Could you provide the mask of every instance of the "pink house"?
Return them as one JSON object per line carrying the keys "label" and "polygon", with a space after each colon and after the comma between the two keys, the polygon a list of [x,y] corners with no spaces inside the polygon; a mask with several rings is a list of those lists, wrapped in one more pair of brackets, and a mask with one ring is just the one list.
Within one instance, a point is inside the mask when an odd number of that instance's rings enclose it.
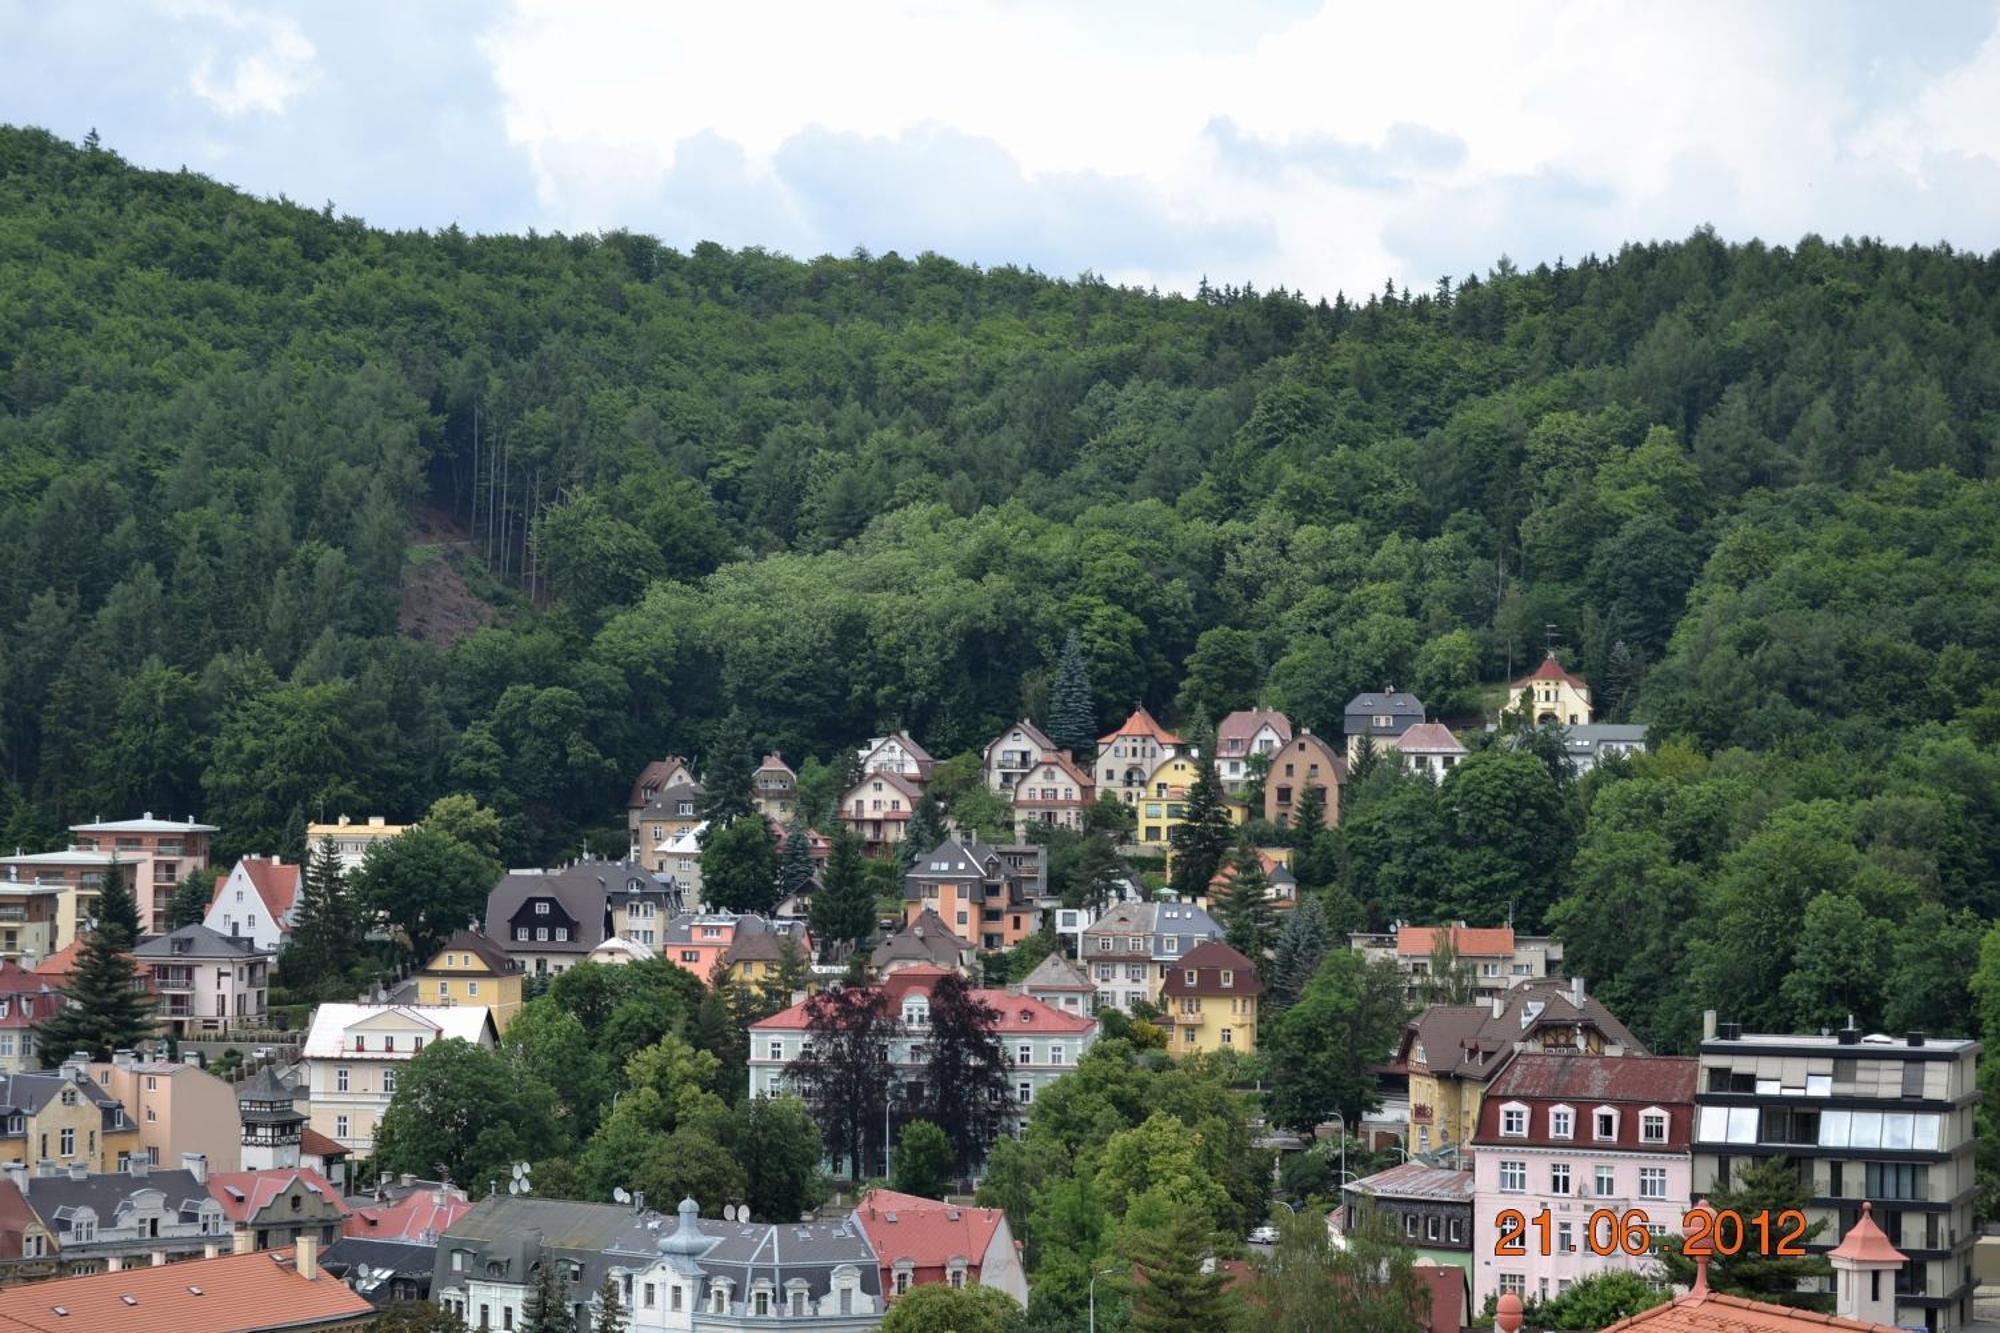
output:
{"label": "pink house", "polygon": [[[1524,1298],[1552,1298],[1582,1277],[1620,1267],[1638,1271],[1652,1264],[1650,1256],[1631,1257],[1613,1241],[1609,1223],[1600,1219],[1595,1242],[1590,1233],[1592,1216],[1607,1209],[1623,1226],[1632,1210],[1644,1210],[1646,1227],[1656,1234],[1678,1230],[1690,1200],[1692,1133],[1698,1062],[1692,1058],[1521,1053],[1486,1089],[1474,1138],[1473,1308],[1480,1308],[1488,1296],[1512,1292]],[[1522,1214],[1517,1254],[1498,1253],[1503,1237],[1502,1215],[1510,1209]],[[1547,1210],[1546,1230],[1537,1219]]]}

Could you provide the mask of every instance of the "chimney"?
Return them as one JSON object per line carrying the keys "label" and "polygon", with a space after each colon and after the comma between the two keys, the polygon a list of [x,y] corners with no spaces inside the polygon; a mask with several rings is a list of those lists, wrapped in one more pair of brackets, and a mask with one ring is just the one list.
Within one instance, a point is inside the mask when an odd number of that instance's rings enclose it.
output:
{"label": "chimney", "polygon": [[139,1062],[135,1051],[131,1049],[121,1049],[114,1052],[112,1062],[115,1068],[122,1070],[134,1068]]}
{"label": "chimney", "polygon": [[1496,994],[1491,1001],[1493,1017],[1497,1019],[1504,1016],[1507,1001],[1503,995]]}
{"label": "chimney", "polygon": [[399,1175],[398,1180],[401,1187],[407,1190],[413,1186],[415,1179],[414,1173],[404,1172]]}
{"label": "chimney", "polygon": [[128,1158],[127,1167],[128,1174],[133,1177],[143,1178],[149,1176],[150,1160],[150,1155],[145,1153],[135,1153]]}
{"label": "chimney", "polygon": [[1571,1001],[1575,1007],[1582,1008],[1586,1001],[1585,978],[1578,976],[1573,976],[1570,980]]}
{"label": "chimney", "polygon": [[208,1178],[208,1161],[205,1154],[194,1152],[185,1152],[180,1155],[182,1168],[192,1174],[197,1183],[206,1185]]}
{"label": "chimney", "polygon": [[308,1233],[300,1235],[295,1243],[295,1266],[300,1275],[308,1281],[315,1281],[318,1277],[317,1237]]}
{"label": "chimney", "polygon": [[250,1254],[256,1252],[256,1236],[247,1226],[238,1226],[234,1231],[232,1237],[232,1253],[236,1255]]}
{"label": "chimney", "polygon": [[1906,1034],[1906,1042],[1909,1047],[1922,1047],[1925,1041],[1924,1034],[1921,1030],[1908,1030]]}
{"label": "chimney", "polygon": [[84,1162],[75,1162],[68,1166],[69,1179],[78,1181],[87,1180],[90,1174],[89,1165]]}
{"label": "chimney", "polygon": [[56,1177],[61,1173],[54,1159],[40,1158],[36,1166],[36,1175],[46,1178]]}
{"label": "chimney", "polygon": [[1708,1009],[1703,1012],[1703,1040],[1716,1040],[1718,1029],[1718,1014],[1714,1009]]}
{"label": "chimney", "polygon": [[59,1071],[62,1076],[73,1081],[88,1081],[87,1070],[91,1058],[89,1052],[74,1052],[60,1067]]}
{"label": "chimney", "polygon": [[17,1161],[4,1163],[5,1180],[14,1184],[25,1197],[28,1193],[30,1188],[30,1177],[26,1162]]}

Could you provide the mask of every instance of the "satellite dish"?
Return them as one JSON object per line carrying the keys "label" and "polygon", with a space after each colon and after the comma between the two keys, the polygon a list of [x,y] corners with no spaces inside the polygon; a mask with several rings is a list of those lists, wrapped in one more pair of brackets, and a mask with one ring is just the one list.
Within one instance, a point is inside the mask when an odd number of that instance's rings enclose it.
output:
{"label": "satellite dish", "polygon": [[725,1221],[734,1222],[736,1219],[736,1210],[734,1205],[725,1205],[723,1209],[723,1216]]}
{"label": "satellite dish", "polygon": [[615,1187],[613,1193],[614,1201],[620,1204],[627,1204],[631,1202],[631,1196],[629,1192],[622,1187]]}
{"label": "satellite dish", "polygon": [[521,1191],[521,1183],[518,1179],[510,1180],[509,1187],[509,1194],[515,1196],[519,1195]]}
{"label": "satellite dish", "polygon": [[517,1162],[512,1169],[513,1178],[517,1180],[525,1180],[530,1176],[531,1166],[528,1162]]}

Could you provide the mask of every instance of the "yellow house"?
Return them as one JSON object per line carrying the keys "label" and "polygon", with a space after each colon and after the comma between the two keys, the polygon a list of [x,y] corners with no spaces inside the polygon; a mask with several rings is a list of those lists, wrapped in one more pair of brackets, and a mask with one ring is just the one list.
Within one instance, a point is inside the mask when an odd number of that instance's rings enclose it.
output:
{"label": "yellow house", "polygon": [[1256,1050],[1258,1003],[1263,987],[1254,963],[1224,942],[1212,941],[1202,944],[1168,967],[1159,995],[1170,1055],[1183,1056],[1199,1052],[1236,1051],[1248,1054]]}
{"label": "yellow house", "polygon": [[523,1004],[523,975],[516,964],[500,946],[476,931],[467,929],[454,932],[418,975],[416,1000],[418,1004],[484,1006],[490,1011],[496,1033],[502,1033]]}
{"label": "yellow house", "polygon": [[1564,669],[1551,650],[1534,673],[1512,683],[1509,692],[1509,705],[1526,709],[1537,725],[1579,726],[1592,722],[1591,690],[1587,682]]}
{"label": "yellow house", "polygon": [[[1149,775],[1136,805],[1138,815],[1135,836],[1143,848],[1164,850],[1171,861],[1172,832],[1185,820],[1187,794],[1201,773],[1199,759],[1178,756],[1162,760]],[[1248,817],[1247,805],[1225,799],[1224,805],[1233,823],[1242,824]]]}
{"label": "yellow house", "polygon": [[1418,1153],[1469,1141],[1475,1135],[1485,1089],[1520,1049],[1547,1052],[1578,1051],[1603,1055],[1645,1055],[1649,1053],[1600,1002],[1584,993],[1582,979],[1530,981],[1481,1003],[1461,1005],[1432,1004],[1406,1028],[1397,1057],[1408,1069],[1411,1135],[1410,1150]]}
{"label": "yellow house", "polygon": [[37,1163],[46,1159],[63,1166],[81,1166],[92,1171],[124,1170],[133,1153],[140,1151],[139,1130],[118,1100],[89,1080],[82,1064],[73,1061],[59,1071],[14,1075],[5,1082],[7,1104],[0,1107],[0,1162]]}

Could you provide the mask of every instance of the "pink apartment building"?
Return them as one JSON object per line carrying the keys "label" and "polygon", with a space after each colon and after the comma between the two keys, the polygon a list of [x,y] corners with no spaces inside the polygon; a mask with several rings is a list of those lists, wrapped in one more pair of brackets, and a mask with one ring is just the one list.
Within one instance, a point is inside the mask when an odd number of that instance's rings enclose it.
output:
{"label": "pink apartment building", "polygon": [[[1698,1062],[1692,1058],[1521,1053],[1514,1058],[1486,1089],[1474,1138],[1473,1308],[1480,1308],[1487,1297],[1512,1291],[1524,1299],[1553,1297],[1581,1278],[1618,1267],[1639,1271],[1654,1262],[1605,1243],[1612,1230],[1600,1220],[1597,1245],[1588,1234],[1593,1213],[1608,1209],[1623,1224],[1630,1210],[1643,1210],[1654,1234],[1681,1230],[1681,1216],[1690,1205],[1691,1147]],[[1519,1210],[1525,1223],[1519,1255],[1496,1254],[1503,1211]],[[1547,1209],[1547,1251],[1537,1218]]]}
{"label": "pink apartment building", "polygon": [[157,819],[148,811],[142,817],[71,826],[76,850],[114,854],[121,863],[133,866],[128,870],[138,907],[142,934],[165,931],[170,898],[182,878],[208,865],[212,836],[218,828],[188,820],[180,821]]}

